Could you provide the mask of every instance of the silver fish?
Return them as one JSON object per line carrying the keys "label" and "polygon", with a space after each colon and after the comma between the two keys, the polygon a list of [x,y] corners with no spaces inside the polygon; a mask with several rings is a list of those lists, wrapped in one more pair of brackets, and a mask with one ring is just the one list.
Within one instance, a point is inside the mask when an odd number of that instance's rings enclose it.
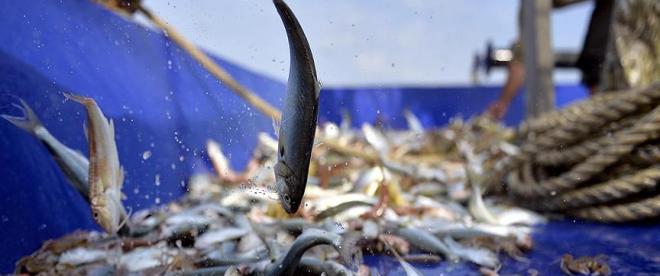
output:
{"label": "silver fish", "polygon": [[412,245],[418,248],[424,252],[427,252],[433,254],[446,256],[449,259],[456,259],[455,254],[449,249],[447,245],[437,238],[431,234],[423,230],[411,227],[406,227],[404,228],[395,228],[393,232],[394,234],[403,238],[406,240]]}
{"label": "silver fish", "polygon": [[276,178],[276,185],[282,206],[286,212],[293,213],[297,211],[302,201],[306,186],[309,166],[317,122],[320,86],[316,76],[316,71],[311,51],[304,33],[295,16],[288,6],[281,0],[273,0],[275,5],[285,27],[289,41],[290,55],[290,68],[285,106],[282,115],[278,145],[278,161],[274,167]]}
{"label": "silver fish", "polygon": [[247,235],[250,232],[246,229],[240,228],[230,228],[226,227],[213,231],[209,231],[201,235],[195,242],[195,248],[204,249],[213,247],[214,245],[225,241],[238,239]]}
{"label": "silver fish", "polygon": [[37,116],[27,103],[23,100],[19,99],[21,105],[12,104],[17,108],[22,111],[24,117],[17,117],[4,114],[0,116],[17,127],[29,133],[41,141],[46,147],[55,160],[67,179],[81,195],[86,200],[89,202],[89,188],[88,181],[89,163],[88,159],[79,152],[68,147],[55,138],[43,125]]}
{"label": "silver fish", "polygon": [[87,137],[89,141],[89,154],[90,158],[89,175],[89,184],[90,190],[89,194],[92,212],[95,220],[101,227],[109,233],[114,234],[121,228],[123,222],[126,222],[127,215],[125,210],[121,201],[122,194],[121,190],[123,184],[124,174],[119,162],[117,148],[115,141],[114,125],[112,121],[107,119],[93,99],[89,98],[65,93],[65,97],[84,105],[87,111]]}

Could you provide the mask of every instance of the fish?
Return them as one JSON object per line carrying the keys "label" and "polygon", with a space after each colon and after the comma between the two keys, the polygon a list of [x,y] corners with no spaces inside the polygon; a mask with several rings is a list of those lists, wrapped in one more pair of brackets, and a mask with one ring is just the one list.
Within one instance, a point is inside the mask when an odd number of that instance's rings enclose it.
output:
{"label": "fish", "polygon": [[62,143],[49,132],[29,105],[24,100],[19,98],[20,105],[12,104],[23,113],[23,117],[19,117],[2,114],[0,116],[15,126],[27,132],[35,137],[44,144],[69,182],[85,200],[89,202],[89,187],[88,182],[89,164],[89,160],[79,152],[68,147]]}
{"label": "fish", "polygon": [[491,212],[488,208],[483,200],[482,195],[481,187],[475,183],[471,184],[473,190],[469,201],[468,208],[473,217],[479,222],[485,222],[483,223],[494,224],[499,225],[500,224],[497,218]]}
{"label": "fish", "polygon": [[496,254],[493,252],[485,248],[476,248],[465,246],[457,242],[447,235],[443,240],[446,245],[448,246],[452,253],[463,259],[467,260],[474,263],[484,267],[493,268],[497,268],[500,264]]}
{"label": "fish", "polygon": [[233,240],[241,238],[247,235],[250,232],[246,229],[242,228],[225,227],[225,228],[212,231],[208,231],[201,235],[195,242],[195,248],[202,249],[212,248],[216,244],[218,244],[229,240]]}
{"label": "fish", "polygon": [[402,228],[395,228],[392,232],[396,235],[401,237],[408,241],[410,244],[424,252],[426,252],[437,255],[442,255],[453,261],[457,257],[444,242],[440,240],[431,234],[423,230],[412,227],[404,227]]}
{"label": "fish", "polygon": [[116,234],[126,221],[127,223],[127,214],[121,201],[124,173],[119,161],[115,136],[114,124],[112,120],[107,119],[95,101],[91,98],[65,93],[65,97],[81,104],[86,108],[87,114],[87,125],[86,129],[89,146],[89,160],[90,160],[88,181],[89,187],[89,196],[91,208],[94,220],[107,232],[111,234]]}
{"label": "fish", "polygon": [[280,0],[273,0],[274,4],[286,29],[290,51],[290,67],[285,104],[278,134],[278,149],[277,162],[274,168],[276,179],[276,186],[282,207],[289,214],[296,213],[301,203],[306,187],[311,155],[317,126],[320,86],[318,81],[312,53],[305,35],[296,17],[284,1]]}
{"label": "fish", "polygon": [[424,220],[414,223],[415,226],[420,227],[424,227],[431,233],[437,236],[449,236],[455,238],[493,237],[500,238],[514,237],[516,241],[522,243],[528,238],[532,231],[532,227],[522,226],[512,226],[475,223],[468,225],[461,222],[451,222],[441,219],[435,219],[433,220]]}
{"label": "fish", "polygon": [[297,269],[303,255],[307,250],[315,246],[323,244],[331,245],[339,252],[341,252],[340,248],[341,244],[341,237],[334,233],[313,228],[311,228],[304,231],[293,243],[290,247],[287,253],[279,257],[271,266],[267,274],[268,276],[290,275],[294,275],[295,270]]}

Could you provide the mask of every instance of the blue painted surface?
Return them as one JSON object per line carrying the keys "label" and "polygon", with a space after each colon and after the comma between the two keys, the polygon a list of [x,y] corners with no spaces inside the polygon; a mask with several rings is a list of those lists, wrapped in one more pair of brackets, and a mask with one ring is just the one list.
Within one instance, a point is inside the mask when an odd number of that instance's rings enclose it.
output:
{"label": "blue painted surface", "polygon": [[[613,225],[576,221],[555,221],[537,228],[533,236],[534,244],[534,249],[527,253],[530,263],[519,262],[500,254],[500,259],[504,261],[500,275],[529,275],[528,270],[533,269],[538,271],[542,275],[562,275],[560,268],[560,259],[563,254],[570,254],[576,257],[585,256],[607,255],[609,264],[612,270],[612,275],[658,275],[660,271],[660,227],[649,224],[623,225]],[[415,264],[425,275],[479,275],[477,266],[465,263],[451,264],[444,262],[437,264]],[[370,266],[390,275],[406,275],[403,270],[393,257],[367,256],[364,261]]]}
{"label": "blue painted surface", "polygon": [[[185,193],[184,180],[194,172],[208,170],[209,164],[203,149],[207,138],[218,140],[230,156],[232,164],[239,169],[246,164],[259,131],[272,132],[271,120],[250,109],[236,96],[211,77],[196,63],[162,35],[120,18],[86,0],[56,1],[0,1],[0,113],[18,113],[11,105],[17,96],[24,98],[36,111],[48,129],[65,144],[86,153],[87,147],[83,133],[84,110],[78,104],[64,100],[61,93],[66,91],[94,97],[108,117],[115,121],[120,160],[126,171],[125,192],[129,199],[124,203],[131,209],[146,208],[175,199]],[[66,181],[44,147],[32,137],[5,122],[0,120],[0,273],[9,272],[18,258],[37,249],[43,241],[79,229],[97,229],[84,202]],[[379,115],[385,123],[396,128],[405,126],[399,111],[407,107],[420,116],[425,127],[439,127],[456,114],[471,116],[483,110],[498,94],[498,87],[451,88],[401,88],[323,89],[321,100],[320,120],[338,121],[342,107],[352,113],[355,127],[364,122],[374,122]],[[614,226],[553,222],[538,232],[536,250],[531,253],[532,267],[556,275],[558,264],[552,264],[562,253],[591,254],[613,254],[613,268],[618,271],[625,269],[658,270],[658,226]],[[217,59],[237,80],[257,92],[274,106],[280,106],[285,85]],[[574,86],[560,86],[557,93],[557,102],[561,105],[584,96],[584,89]],[[510,124],[516,124],[523,115],[521,98],[516,98],[505,121]],[[526,265],[505,265],[505,271],[525,271]],[[433,275],[445,268],[428,268],[425,272]],[[456,274],[466,267],[459,265],[451,267]],[[141,155],[148,150],[153,154],[145,161]]]}
{"label": "blue painted surface", "polygon": [[[501,87],[445,87],[415,88],[408,87],[352,88],[343,89],[339,88],[325,90],[321,97],[320,104],[319,121],[326,120],[336,122],[341,122],[341,109],[349,111],[353,117],[352,125],[357,128],[364,122],[371,122],[381,121],[387,126],[394,128],[407,128],[405,118],[400,114],[403,109],[409,109],[418,116],[425,128],[444,126],[452,117],[459,116],[467,118],[477,115],[485,110],[498,97]],[[587,92],[583,87],[574,85],[561,85],[556,88],[556,105],[561,107],[578,99],[586,98]],[[503,120],[507,125],[517,125],[524,116],[524,100],[521,92],[513,101],[509,110]]]}

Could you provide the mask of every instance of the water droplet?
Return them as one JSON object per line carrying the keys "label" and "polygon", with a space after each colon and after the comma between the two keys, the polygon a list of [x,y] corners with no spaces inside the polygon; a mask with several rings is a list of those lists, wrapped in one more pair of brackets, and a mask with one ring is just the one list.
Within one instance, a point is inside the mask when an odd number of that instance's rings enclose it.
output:
{"label": "water droplet", "polygon": [[152,152],[148,150],[146,151],[144,151],[142,155],[143,160],[147,160],[148,159],[152,156]]}
{"label": "water droplet", "polygon": [[155,176],[155,186],[160,186],[161,182],[160,181],[160,176],[161,175],[157,174]]}

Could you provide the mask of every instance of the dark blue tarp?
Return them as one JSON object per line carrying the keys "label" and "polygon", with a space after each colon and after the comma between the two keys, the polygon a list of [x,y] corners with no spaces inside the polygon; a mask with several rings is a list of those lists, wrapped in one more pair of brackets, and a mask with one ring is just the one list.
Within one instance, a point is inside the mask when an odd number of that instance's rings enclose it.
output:
{"label": "dark blue tarp", "polygon": [[[125,20],[85,0],[57,1],[0,1],[0,113],[19,114],[10,104],[16,102],[15,96],[23,98],[32,106],[53,135],[72,148],[87,152],[83,129],[84,111],[80,105],[64,99],[61,93],[66,91],[94,97],[108,117],[114,119],[120,160],[126,171],[124,190],[128,197],[125,205],[134,210],[149,207],[175,199],[185,192],[185,181],[193,172],[209,170],[204,148],[205,140],[211,138],[220,142],[235,167],[242,168],[248,159],[259,131],[273,132],[271,121],[246,105],[161,34]],[[36,250],[44,240],[54,238],[78,229],[98,229],[91,218],[88,207],[66,181],[45,148],[29,135],[0,119],[0,273],[11,271],[17,258]],[[458,113],[469,117],[484,109],[500,90],[495,87],[471,87],[467,88],[401,88],[323,89],[321,100],[320,120],[339,121],[341,108],[352,113],[354,126],[375,121],[377,117],[393,128],[405,126],[399,112],[407,107],[420,116],[425,127],[441,126]],[[638,247],[645,256],[659,256],[657,236],[649,236],[657,227],[624,227],[589,225],[569,228],[570,224],[560,222],[544,227],[537,238],[539,251],[532,252],[532,266],[556,275],[558,265],[549,264],[567,251],[582,254],[624,254],[606,246],[613,245],[626,249]],[[222,60],[216,60],[238,80],[276,106],[281,106],[284,84],[253,73]],[[584,90],[575,86],[558,87],[558,105],[584,96]],[[637,262],[634,254],[620,257],[615,264],[636,265],[642,269],[657,268],[657,261]],[[516,124],[522,116],[522,100],[518,97],[505,121]],[[369,260],[374,264],[387,265],[387,259]],[[511,265],[509,269],[524,272],[526,268]],[[145,160],[142,153],[150,151],[152,156]],[[605,232],[612,235],[592,235]],[[634,233],[635,238],[625,242]]]}

